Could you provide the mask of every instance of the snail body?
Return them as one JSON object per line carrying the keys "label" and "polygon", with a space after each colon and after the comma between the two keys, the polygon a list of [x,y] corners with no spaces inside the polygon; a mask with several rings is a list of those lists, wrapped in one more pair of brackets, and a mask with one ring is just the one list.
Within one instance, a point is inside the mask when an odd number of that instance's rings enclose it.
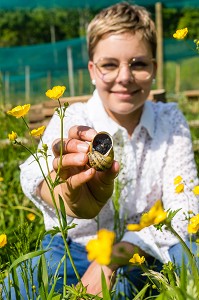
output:
{"label": "snail body", "polygon": [[113,144],[113,140],[111,136],[111,135],[106,132],[99,132],[94,138],[91,143],[90,146],[88,154],[89,162],[90,167],[92,167],[98,171],[103,171],[110,168],[112,165],[114,157]]}

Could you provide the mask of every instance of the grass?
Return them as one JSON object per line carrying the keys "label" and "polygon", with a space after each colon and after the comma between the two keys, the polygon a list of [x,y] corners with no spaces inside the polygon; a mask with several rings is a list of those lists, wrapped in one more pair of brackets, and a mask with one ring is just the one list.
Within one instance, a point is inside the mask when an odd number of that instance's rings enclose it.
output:
{"label": "grass", "polygon": [[[23,151],[21,147],[13,146],[7,141],[7,136],[15,127],[20,137],[23,137],[25,133],[24,127],[20,121],[10,117],[5,113],[4,108],[1,108],[0,119],[1,128],[0,135],[0,177],[4,178],[0,183],[0,234],[5,233],[8,237],[9,243],[14,244],[19,236],[19,231],[24,227],[32,233],[29,236],[29,249],[33,249],[35,247],[35,243],[39,234],[44,228],[43,221],[43,217],[40,211],[34,206],[30,200],[26,198],[21,188],[19,176],[20,176],[20,171],[19,166],[29,155],[27,152]],[[4,266],[8,260],[6,250],[0,248],[0,261],[4,262]],[[32,222],[28,217],[30,212],[36,217]]]}
{"label": "grass", "polygon": [[[29,141],[23,122],[7,115],[5,107],[2,107],[0,113],[0,121],[1,125],[0,138],[0,177],[4,178],[0,183],[0,234],[5,233],[8,237],[8,247],[4,248],[0,248],[0,261],[1,271],[6,271],[11,253],[16,257],[37,249],[39,236],[44,232],[44,227],[43,218],[40,211],[24,195],[20,185],[20,181],[19,177],[20,173],[19,165],[30,155],[20,147],[10,145],[10,143],[4,143],[3,141],[7,140],[7,136],[14,128],[21,137],[26,137],[27,143]],[[178,103],[180,108],[185,114],[187,120],[197,119],[199,115],[199,110],[196,106],[193,110],[193,105],[187,103],[185,98],[180,94],[175,98]],[[193,139],[199,139],[198,129],[192,128],[191,132]],[[199,171],[199,152],[195,151],[195,157],[198,169]],[[29,213],[34,213],[35,219],[31,220],[28,216]],[[179,298],[169,298],[169,294],[165,294],[166,298],[163,297],[158,299],[177,299]],[[178,289],[175,286],[170,293],[177,293]],[[153,276],[159,276],[159,274],[153,274]],[[136,298],[139,299],[144,299],[144,295],[142,298]],[[6,249],[10,249],[12,251],[7,251]]]}

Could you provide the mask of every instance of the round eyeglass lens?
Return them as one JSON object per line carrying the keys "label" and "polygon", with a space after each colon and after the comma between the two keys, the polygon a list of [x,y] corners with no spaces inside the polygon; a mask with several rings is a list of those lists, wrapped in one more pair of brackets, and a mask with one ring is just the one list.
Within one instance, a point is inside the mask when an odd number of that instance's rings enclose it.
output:
{"label": "round eyeglass lens", "polygon": [[128,66],[129,70],[134,78],[140,81],[146,81],[150,79],[153,73],[154,63],[154,59],[144,58],[134,58],[128,63],[119,63],[117,60],[113,59],[105,58],[101,58],[95,65],[97,69],[99,72],[99,76],[103,81],[108,82],[114,81],[117,77],[119,73],[121,67],[124,65]]}

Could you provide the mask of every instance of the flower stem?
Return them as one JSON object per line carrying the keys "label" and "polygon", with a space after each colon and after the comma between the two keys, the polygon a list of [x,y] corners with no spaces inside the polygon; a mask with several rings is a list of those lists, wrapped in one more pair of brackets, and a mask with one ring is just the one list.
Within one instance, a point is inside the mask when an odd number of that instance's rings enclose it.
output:
{"label": "flower stem", "polygon": [[186,254],[187,254],[188,260],[190,264],[193,277],[195,282],[196,282],[196,286],[198,295],[199,295],[199,285],[198,283],[199,279],[199,275],[197,266],[194,255],[193,254],[190,250],[189,248],[179,234],[175,231],[171,225],[167,225],[168,230],[176,236],[180,242]]}

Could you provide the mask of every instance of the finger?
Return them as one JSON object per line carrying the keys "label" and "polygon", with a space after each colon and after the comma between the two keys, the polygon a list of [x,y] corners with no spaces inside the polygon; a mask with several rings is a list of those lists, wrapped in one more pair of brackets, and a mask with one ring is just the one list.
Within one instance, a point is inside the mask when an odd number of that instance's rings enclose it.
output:
{"label": "finger", "polygon": [[63,155],[61,159],[59,158],[61,157],[55,157],[53,161],[53,167],[56,172],[59,169],[63,170],[63,171],[71,168],[72,167],[82,167],[86,165],[88,161],[88,157],[86,154],[82,153],[73,153],[69,154]]}
{"label": "finger", "polygon": [[[62,148],[62,153],[63,155],[69,153],[73,153],[80,152],[87,153],[88,151],[89,145],[86,143],[82,141],[76,140],[78,139],[74,139],[68,138],[70,139],[63,139]],[[55,157],[56,157],[60,156],[61,148],[61,139],[57,139],[53,142],[52,147],[53,153]]]}
{"label": "finger", "polygon": [[68,137],[71,138],[75,139],[79,139],[83,141],[91,141],[97,133],[97,131],[90,127],[86,126],[74,126],[70,128],[68,133]]}
{"label": "finger", "polygon": [[66,183],[69,191],[73,192],[73,194],[75,190],[79,190],[77,189],[89,181],[95,176],[96,170],[92,168],[90,168],[86,170],[83,170],[77,174],[74,175],[67,179]]}
{"label": "finger", "polygon": [[106,185],[108,185],[112,184],[112,183],[117,176],[118,176],[120,168],[119,163],[117,161],[113,161],[113,163],[111,167],[111,168],[104,172],[97,172],[99,173],[99,177],[101,181],[102,182]]}

